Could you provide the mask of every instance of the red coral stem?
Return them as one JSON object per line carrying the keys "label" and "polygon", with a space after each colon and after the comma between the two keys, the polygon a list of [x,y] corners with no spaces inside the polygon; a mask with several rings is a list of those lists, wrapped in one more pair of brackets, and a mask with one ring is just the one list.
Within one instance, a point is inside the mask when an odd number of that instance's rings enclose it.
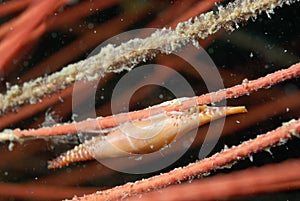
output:
{"label": "red coral stem", "polygon": [[255,80],[249,81],[245,81],[241,84],[225,89],[220,90],[216,92],[210,93],[203,95],[190,98],[187,100],[181,101],[181,104],[174,104],[162,105],[141,110],[127,113],[123,113],[116,115],[98,118],[94,120],[84,121],[76,123],[64,124],[58,124],[51,127],[46,127],[34,130],[24,130],[16,129],[13,131],[15,135],[19,137],[32,136],[44,136],[63,135],[71,133],[78,133],[78,128],[90,130],[95,130],[99,129],[112,128],[116,126],[129,120],[137,120],[149,117],[160,113],[163,111],[180,111],[185,110],[193,106],[198,105],[202,105],[220,101],[224,99],[236,98],[252,92],[262,88],[267,88],[271,86],[289,79],[295,78],[300,75],[300,62],[286,69],[281,70]]}
{"label": "red coral stem", "polygon": [[160,201],[166,200],[170,201],[193,200],[221,200],[233,198],[240,196],[246,196],[250,194],[266,193],[275,191],[296,189],[300,187],[300,159],[296,160],[291,160],[278,164],[274,164],[258,168],[248,169],[227,175],[219,175],[194,182],[190,184],[185,184],[173,186],[159,191],[149,192],[151,193],[142,195],[141,199],[136,197],[131,197],[127,200],[140,200],[147,201],[153,200]]}

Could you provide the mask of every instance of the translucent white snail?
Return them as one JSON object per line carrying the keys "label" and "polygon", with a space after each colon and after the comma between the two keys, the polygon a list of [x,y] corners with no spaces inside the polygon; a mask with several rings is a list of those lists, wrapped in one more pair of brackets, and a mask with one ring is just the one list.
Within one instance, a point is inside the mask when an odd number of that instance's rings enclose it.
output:
{"label": "translucent white snail", "polygon": [[177,137],[177,138],[193,129],[210,122],[211,121],[232,114],[243,113],[247,111],[244,106],[232,107],[210,107],[205,105],[203,106],[197,106],[185,111],[177,112],[166,112],[162,114],[156,115],[149,118],[125,123],[120,125],[114,130],[106,135],[107,136],[100,135],[85,142],[66,152],[48,163],[48,168],[60,168],[74,162],[92,160],[95,158],[107,158],[125,156],[130,156],[130,154],[144,154],[153,152],[159,150],[169,144]]}

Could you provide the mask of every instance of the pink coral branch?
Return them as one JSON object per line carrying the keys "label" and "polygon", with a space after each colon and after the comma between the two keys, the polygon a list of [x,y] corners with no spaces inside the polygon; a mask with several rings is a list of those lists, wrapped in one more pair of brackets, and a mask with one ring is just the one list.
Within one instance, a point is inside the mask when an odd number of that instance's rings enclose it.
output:
{"label": "pink coral branch", "polygon": [[19,137],[34,136],[46,136],[63,135],[71,133],[78,133],[77,127],[79,126],[88,130],[93,130],[101,128],[101,129],[112,128],[116,126],[129,120],[137,120],[149,117],[149,116],[158,114],[164,111],[180,111],[185,110],[195,105],[202,105],[220,101],[224,99],[236,98],[252,92],[262,88],[267,88],[271,86],[289,79],[295,78],[300,75],[300,62],[286,69],[281,70],[255,80],[249,81],[245,81],[241,84],[226,89],[222,89],[216,92],[210,93],[203,95],[190,98],[189,99],[176,102],[176,101],[169,104],[165,104],[152,107],[142,110],[110,116],[98,118],[94,120],[91,120],[74,123],[66,124],[58,124],[51,127],[44,127],[39,129],[31,130],[23,130],[17,129],[13,130],[14,135]]}
{"label": "pink coral branch", "polygon": [[227,175],[219,175],[194,182],[190,184],[185,184],[173,186],[159,191],[150,192],[149,194],[143,194],[142,197],[131,197],[127,200],[139,200],[148,201],[152,200],[161,201],[166,200],[170,201],[193,200],[214,200],[235,198],[239,196],[251,195],[261,193],[265,193],[283,190],[288,190],[295,189],[300,187],[300,159],[295,160],[291,160],[278,164],[274,164],[258,168],[247,169],[245,170]]}
{"label": "pink coral branch", "polygon": [[38,200],[54,200],[63,199],[67,197],[72,197],[75,195],[82,195],[86,193],[95,191],[95,187],[91,187],[79,188],[75,187],[57,186],[51,185],[29,184],[25,184],[27,185],[22,184],[4,183],[0,183],[0,197],[1,199],[11,197],[23,199]]}
{"label": "pink coral branch", "polygon": [[17,1],[15,0],[16,1],[11,1],[2,3],[0,6],[0,10],[1,16],[8,15],[23,9],[27,6],[33,1],[31,0],[22,0]]}

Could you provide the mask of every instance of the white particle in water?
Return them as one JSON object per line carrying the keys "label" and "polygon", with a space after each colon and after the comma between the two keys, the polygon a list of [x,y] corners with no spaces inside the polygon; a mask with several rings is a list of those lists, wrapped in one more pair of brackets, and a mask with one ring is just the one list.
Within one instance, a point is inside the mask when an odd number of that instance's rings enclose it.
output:
{"label": "white particle in water", "polygon": [[90,29],[93,29],[94,28],[94,24],[93,23],[89,23],[87,27]]}
{"label": "white particle in water", "polygon": [[60,95],[58,98],[61,103],[65,102],[64,101],[64,100]]}

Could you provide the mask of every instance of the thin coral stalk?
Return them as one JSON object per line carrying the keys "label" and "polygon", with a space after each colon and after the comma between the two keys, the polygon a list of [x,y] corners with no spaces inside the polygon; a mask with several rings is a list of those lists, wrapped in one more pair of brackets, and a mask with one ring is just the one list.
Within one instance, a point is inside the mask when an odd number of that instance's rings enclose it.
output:
{"label": "thin coral stalk", "polygon": [[256,168],[248,169],[227,175],[218,175],[197,181],[193,181],[192,183],[171,186],[167,188],[144,194],[139,197],[130,197],[124,200],[135,200],[152,201],[150,200],[162,201],[166,200],[170,201],[193,200],[221,200],[239,197],[251,194],[252,195],[263,193],[268,193],[278,191],[297,189],[300,187],[300,159],[296,160],[292,160],[277,164],[268,165],[260,168]]}
{"label": "thin coral stalk", "polygon": [[296,121],[291,121],[276,129],[265,134],[259,136],[252,140],[247,141],[237,146],[233,146],[232,148],[223,150],[223,151],[205,159],[182,168],[178,168],[166,173],[146,179],[138,181],[134,183],[129,183],[106,190],[82,197],[73,200],[83,201],[100,200],[117,200],[131,196],[135,196],[143,193],[155,190],[192,179],[195,177],[200,176],[213,170],[226,167],[240,160],[248,157],[256,153],[277,145],[285,144],[290,138],[299,137],[300,127],[300,119]]}
{"label": "thin coral stalk", "polygon": [[32,3],[32,0],[15,0],[13,1],[5,2],[0,5],[0,10],[1,16],[7,15],[18,11],[23,9],[30,4],[31,1]]}
{"label": "thin coral stalk", "polygon": [[69,197],[69,198],[74,196],[75,195],[82,195],[88,192],[92,192],[95,191],[95,187],[89,187],[81,188],[73,187],[48,185],[34,184],[19,184],[5,183],[1,183],[0,186],[0,195],[1,199],[11,197],[22,199],[39,200],[60,200]]}

